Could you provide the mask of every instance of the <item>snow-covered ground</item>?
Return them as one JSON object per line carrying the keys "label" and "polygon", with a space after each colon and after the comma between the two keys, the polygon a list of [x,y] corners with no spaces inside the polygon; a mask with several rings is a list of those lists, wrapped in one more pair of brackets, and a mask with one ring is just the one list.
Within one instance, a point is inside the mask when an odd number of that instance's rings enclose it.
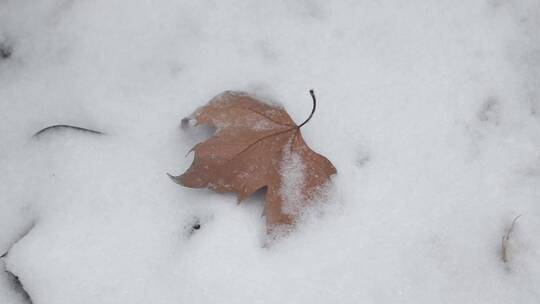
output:
{"label": "snow-covered ground", "polygon": [[[0,0],[0,255],[9,251],[0,261],[0,304],[148,303],[540,303],[540,2],[536,0],[342,1],[306,0],[283,1],[73,0]],[[301,131],[312,149],[328,157],[338,169],[327,203],[305,217],[292,235],[264,248],[263,196],[257,196],[238,206],[234,196],[180,187],[169,180],[165,173],[181,174],[193,159],[184,154],[206,135],[201,131],[185,132],[178,128],[181,119],[222,91],[230,89],[243,90],[281,102],[296,122],[302,122],[312,109],[308,89],[315,88],[319,102],[315,116]],[[74,131],[47,132],[33,139],[34,132],[54,124],[78,125],[107,133],[102,136]],[[501,240],[514,218],[520,214],[507,246],[508,262],[502,261]],[[197,219],[202,227],[190,233]],[[15,276],[29,295],[26,299]]]}

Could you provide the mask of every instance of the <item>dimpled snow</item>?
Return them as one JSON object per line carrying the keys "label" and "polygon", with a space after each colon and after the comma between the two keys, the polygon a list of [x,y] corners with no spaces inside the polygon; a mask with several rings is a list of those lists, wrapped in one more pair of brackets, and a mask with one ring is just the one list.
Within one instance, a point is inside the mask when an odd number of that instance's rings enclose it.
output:
{"label": "dimpled snow", "polygon": [[[64,0],[3,0],[0,9],[0,304],[224,303],[540,303],[540,36],[540,3],[535,0],[290,1]],[[181,120],[221,91],[238,90],[280,102],[296,123],[303,121],[311,111],[310,88],[317,92],[317,111],[309,123],[302,127],[302,135],[311,148],[331,160],[338,171],[312,211],[302,214],[293,232],[267,246],[263,195],[256,194],[237,206],[235,196],[179,187],[165,173],[189,168],[194,156],[183,157],[190,148],[212,136],[213,131],[198,127],[187,133],[180,128]],[[276,166],[287,177],[280,190],[294,199],[309,167],[291,155]],[[45,128],[59,125],[80,127],[97,133],[67,127]],[[293,203],[286,211],[299,212]],[[268,127],[262,123],[256,125],[262,132]]]}

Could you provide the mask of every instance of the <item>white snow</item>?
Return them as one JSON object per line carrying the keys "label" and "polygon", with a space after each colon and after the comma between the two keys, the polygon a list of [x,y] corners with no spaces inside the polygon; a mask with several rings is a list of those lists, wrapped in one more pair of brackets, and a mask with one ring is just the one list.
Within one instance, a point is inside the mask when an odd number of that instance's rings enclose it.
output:
{"label": "white snow", "polygon": [[[27,303],[3,268],[17,276],[34,304],[119,303],[540,303],[540,36],[540,3],[535,0],[292,1],[62,0],[4,0],[0,2],[0,45],[10,45],[12,54],[0,62],[0,255],[9,250],[7,257],[0,259],[0,303]],[[221,91],[241,90],[280,101],[297,123],[303,121],[311,110],[309,89],[314,88],[319,102],[314,118],[302,128],[303,136],[312,149],[328,157],[338,169],[333,190],[321,211],[306,219],[292,235],[264,249],[263,197],[255,197],[237,206],[235,196],[183,188],[171,182],[165,173],[180,174],[193,160],[183,156],[199,140],[179,129],[180,121]],[[36,131],[53,124],[69,124],[105,132],[104,137],[65,129],[31,138]],[[510,262],[502,263],[500,241],[514,218],[521,214],[509,240]],[[191,225],[198,217],[202,228],[191,231]]]}

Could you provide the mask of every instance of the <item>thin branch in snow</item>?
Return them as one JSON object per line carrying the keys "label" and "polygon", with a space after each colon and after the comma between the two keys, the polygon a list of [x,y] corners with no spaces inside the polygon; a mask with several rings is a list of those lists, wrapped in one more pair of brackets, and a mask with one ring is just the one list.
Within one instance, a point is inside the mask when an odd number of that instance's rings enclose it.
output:
{"label": "thin branch in snow", "polygon": [[508,263],[509,261],[509,241],[514,228],[517,221],[521,216],[522,215],[518,215],[518,216],[514,218],[510,226],[506,231],[503,237],[502,236],[501,252],[501,256],[504,263]]}
{"label": "thin branch in snow", "polygon": [[[27,291],[24,288],[18,276],[9,270],[5,268],[5,264],[2,265],[2,269],[8,277],[12,289],[19,294],[20,294],[24,302],[31,304],[33,303],[31,298]],[[0,259],[6,258],[10,251],[12,247],[16,244],[28,234],[35,226],[35,222],[32,222],[22,233],[6,252],[0,256]]]}
{"label": "thin branch in snow", "polygon": [[26,290],[25,290],[23,285],[20,280],[19,277],[8,270],[4,270],[7,275],[13,290],[17,293],[20,294],[23,300],[26,303],[32,304],[33,302],[30,296]]}
{"label": "thin branch in snow", "polygon": [[68,125],[53,125],[42,129],[34,134],[33,137],[36,138],[43,134],[52,130],[61,129],[69,129],[82,132],[98,135],[105,135],[105,133],[98,131],[81,127]]}

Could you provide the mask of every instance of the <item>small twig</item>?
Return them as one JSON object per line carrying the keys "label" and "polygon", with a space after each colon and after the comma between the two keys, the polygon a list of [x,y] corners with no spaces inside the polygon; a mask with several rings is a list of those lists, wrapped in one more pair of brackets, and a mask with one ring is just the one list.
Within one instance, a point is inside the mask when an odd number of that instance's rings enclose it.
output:
{"label": "small twig", "polygon": [[509,261],[509,257],[508,253],[509,247],[509,242],[512,231],[513,232],[515,225],[517,221],[521,216],[522,215],[517,215],[513,220],[510,226],[506,231],[503,237],[502,236],[501,253],[502,259],[504,263],[508,263]]}
{"label": "small twig", "polygon": [[32,137],[36,138],[48,131],[54,129],[73,129],[73,130],[85,132],[94,134],[99,135],[105,135],[105,133],[98,131],[85,128],[76,126],[66,125],[52,125],[54,126],[49,126],[40,130],[41,131],[36,132]]}
{"label": "small twig", "polygon": [[15,291],[21,295],[24,300],[25,304],[26,303],[32,304],[33,303],[32,299],[27,291],[24,287],[18,276],[13,273],[9,270],[6,269],[5,272],[7,275],[8,280],[9,280],[12,285],[12,287]]}
{"label": "small twig", "polygon": [[28,226],[26,226],[22,232],[13,242],[9,247],[6,252],[1,255],[0,258],[2,258],[6,257],[9,253],[11,249],[18,242],[22,239],[35,227],[36,224],[33,220],[32,222],[30,222]]}
{"label": "small twig", "polygon": [[307,123],[313,116],[315,112],[316,108],[316,99],[313,88],[309,92],[312,98],[313,104],[312,110],[308,118],[301,124],[297,127],[299,129]]}

